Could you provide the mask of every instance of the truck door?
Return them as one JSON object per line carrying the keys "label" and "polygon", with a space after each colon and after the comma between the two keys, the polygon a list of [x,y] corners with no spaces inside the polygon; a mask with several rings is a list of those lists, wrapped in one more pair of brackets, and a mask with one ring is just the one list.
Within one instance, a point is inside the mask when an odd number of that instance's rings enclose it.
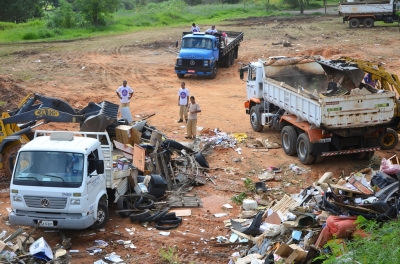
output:
{"label": "truck door", "polygon": [[219,44],[217,40],[214,40],[213,43],[213,57],[217,59],[215,61],[219,60],[219,53],[218,44]]}
{"label": "truck door", "polygon": [[262,97],[262,88],[261,86],[261,91],[259,91],[259,83],[260,83],[257,77],[257,68],[252,65],[249,65],[248,70],[247,82],[246,86],[247,94],[247,99],[254,98],[260,98],[261,95]]}
{"label": "truck door", "polygon": [[105,175],[103,174],[98,174],[96,170],[96,162],[99,158],[98,151],[97,149],[93,151],[88,155],[87,169],[88,177],[87,183],[88,199],[90,205],[97,204],[96,198],[101,191],[105,189]]}

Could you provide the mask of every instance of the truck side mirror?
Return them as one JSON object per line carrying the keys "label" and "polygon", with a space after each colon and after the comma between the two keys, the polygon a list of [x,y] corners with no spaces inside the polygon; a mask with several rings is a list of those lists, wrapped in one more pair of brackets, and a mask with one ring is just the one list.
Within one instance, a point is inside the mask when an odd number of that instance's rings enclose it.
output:
{"label": "truck side mirror", "polygon": [[242,68],[241,67],[239,71],[240,73],[240,79],[243,80],[244,76],[244,69]]}
{"label": "truck side mirror", "polygon": [[102,160],[97,160],[96,163],[96,168],[97,174],[103,174],[104,172],[104,161]]}
{"label": "truck side mirror", "polygon": [[175,45],[177,49],[179,44],[178,40],[177,40],[175,44]]}

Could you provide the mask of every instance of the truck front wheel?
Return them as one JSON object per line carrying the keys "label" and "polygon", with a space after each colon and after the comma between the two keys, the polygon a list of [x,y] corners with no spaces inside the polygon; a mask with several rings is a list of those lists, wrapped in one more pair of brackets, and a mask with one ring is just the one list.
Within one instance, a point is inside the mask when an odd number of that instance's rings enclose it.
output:
{"label": "truck front wheel", "polygon": [[379,138],[380,142],[380,145],[381,149],[385,150],[392,149],[398,144],[399,140],[397,131],[393,130],[395,129],[388,128],[386,133],[381,137]]}
{"label": "truck front wheel", "polygon": [[212,71],[210,77],[211,79],[215,79],[216,78],[217,72],[218,71],[215,62],[214,65],[212,69]]}
{"label": "truck front wheel", "polygon": [[349,23],[349,27],[352,28],[358,28],[360,24],[360,21],[356,18],[354,18],[350,20]]}
{"label": "truck front wheel", "polygon": [[177,77],[180,79],[184,78],[184,75],[186,74],[177,74]]}
{"label": "truck front wheel", "polygon": [[374,27],[374,20],[371,18],[366,18],[363,22],[363,26],[366,28],[370,28]]}
{"label": "truck front wheel", "polygon": [[296,146],[297,152],[298,157],[302,164],[306,164],[304,165],[310,164],[312,163],[315,157],[312,155],[311,156],[312,149],[312,145],[307,134],[305,133],[303,133],[299,135]]}
{"label": "truck front wheel", "polygon": [[89,228],[93,229],[99,229],[105,226],[109,216],[109,213],[107,205],[105,202],[100,201],[98,204],[97,213],[97,219],[94,224]]}
{"label": "truck front wheel", "polygon": [[259,105],[256,105],[252,107],[250,111],[250,122],[252,127],[254,131],[259,132],[260,132],[263,130],[263,126],[261,122],[261,118],[260,107]]}
{"label": "truck front wheel", "polygon": [[282,146],[284,151],[287,155],[291,156],[295,155],[297,151],[296,149],[297,133],[294,127],[292,126],[286,126],[282,128],[281,136]]}

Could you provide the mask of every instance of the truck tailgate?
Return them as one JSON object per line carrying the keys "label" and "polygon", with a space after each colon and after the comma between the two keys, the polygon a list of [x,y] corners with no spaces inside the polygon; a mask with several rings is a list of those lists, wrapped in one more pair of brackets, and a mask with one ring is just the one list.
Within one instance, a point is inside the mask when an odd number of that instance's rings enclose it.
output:
{"label": "truck tailgate", "polygon": [[319,98],[303,91],[298,90],[282,82],[279,82],[269,78],[264,78],[264,99],[285,110],[289,113],[295,115],[300,119],[308,122],[318,127],[327,129],[332,128],[351,128],[381,125],[390,122],[394,115],[395,96],[395,92],[390,92],[361,95],[350,95],[326,97]]}

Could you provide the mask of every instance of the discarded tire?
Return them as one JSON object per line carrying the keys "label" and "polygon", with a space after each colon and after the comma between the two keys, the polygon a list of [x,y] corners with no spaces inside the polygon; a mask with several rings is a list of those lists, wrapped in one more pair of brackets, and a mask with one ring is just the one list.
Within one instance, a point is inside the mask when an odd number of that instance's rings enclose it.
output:
{"label": "discarded tire", "polygon": [[174,219],[167,220],[162,218],[158,221],[159,226],[160,224],[163,225],[171,225],[178,224],[182,223],[182,219],[181,217],[177,217]]}
{"label": "discarded tire", "polygon": [[195,154],[195,159],[199,164],[200,166],[205,168],[209,168],[209,165],[207,161],[204,156],[203,156],[201,152],[199,152]]}
{"label": "discarded tire", "polygon": [[172,225],[173,226],[169,225],[166,225],[168,226],[162,225],[157,223],[155,226],[156,229],[161,230],[169,230],[177,228],[180,224]]}
{"label": "discarded tire", "polygon": [[165,210],[156,212],[150,216],[146,218],[140,220],[139,222],[152,222],[157,221],[161,218],[167,213],[169,209],[167,209]]}
{"label": "discarded tire", "polygon": [[145,199],[141,198],[135,205],[136,208],[140,210],[149,209],[153,207],[154,205],[154,201],[153,201],[149,199]]}
{"label": "discarded tire", "polygon": [[191,148],[187,147],[176,141],[170,140],[166,140],[165,139],[164,144],[167,146],[174,149],[179,150],[179,151],[184,149],[185,150],[189,153],[193,153],[194,152]]}
{"label": "discarded tire", "polygon": [[[117,210],[121,211],[123,212],[118,212],[118,214],[122,217],[127,217],[132,213],[130,212],[124,210],[127,210],[131,209],[131,207],[127,198],[125,197],[119,197],[116,204]],[[122,211],[123,209],[124,211]]]}
{"label": "discarded tire", "polygon": [[175,212],[171,212],[173,213],[168,213],[163,216],[162,219],[167,220],[176,219],[176,216]]}
{"label": "discarded tire", "polygon": [[132,214],[129,216],[131,221],[132,222],[136,222],[148,217],[151,215],[149,211],[145,211],[145,212],[138,213],[136,214]]}

